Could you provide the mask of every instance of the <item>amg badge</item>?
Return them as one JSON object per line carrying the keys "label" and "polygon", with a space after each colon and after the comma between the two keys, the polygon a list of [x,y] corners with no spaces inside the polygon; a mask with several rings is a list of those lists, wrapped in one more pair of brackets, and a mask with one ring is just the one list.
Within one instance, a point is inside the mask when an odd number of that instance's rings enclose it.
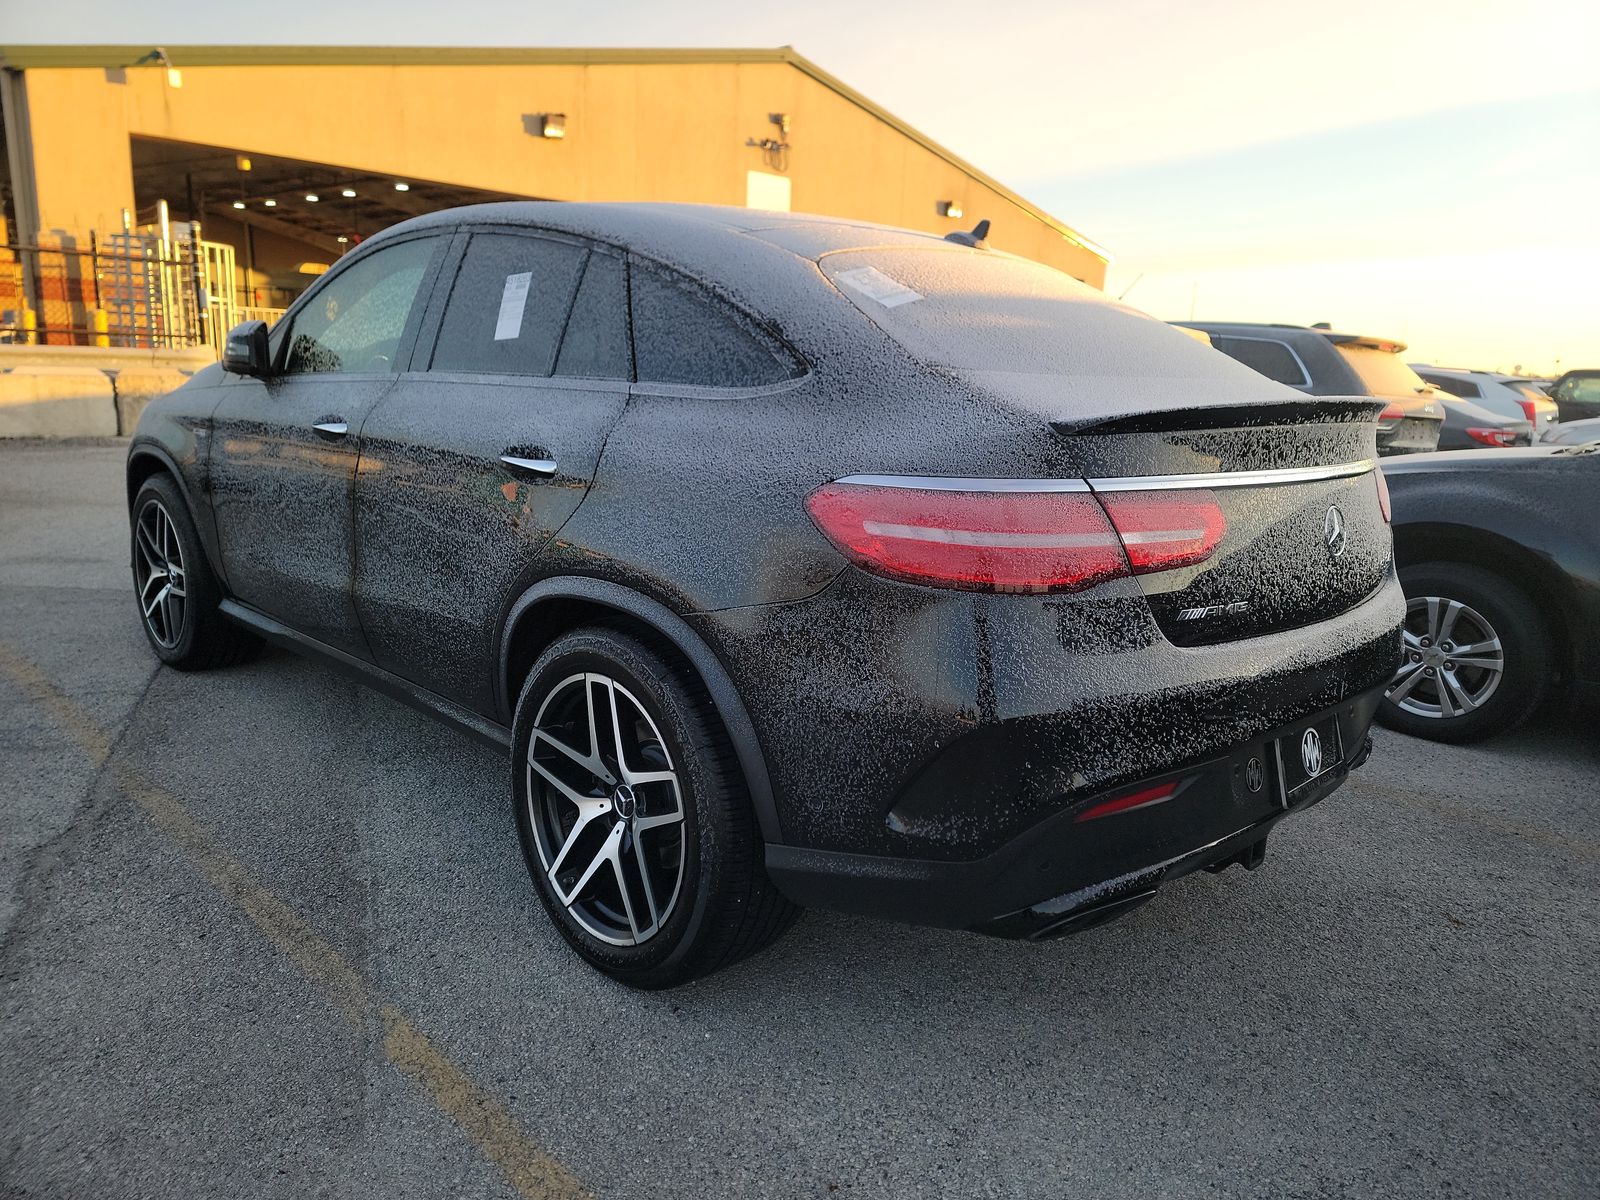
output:
{"label": "amg badge", "polygon": [[1223,604],[1185,608],[1178,612],[1177,619],[1181,621],[1190,621],[1225,615],[1231,615],[1246,612],[1250,607],[1250,602],[1239,601]]}

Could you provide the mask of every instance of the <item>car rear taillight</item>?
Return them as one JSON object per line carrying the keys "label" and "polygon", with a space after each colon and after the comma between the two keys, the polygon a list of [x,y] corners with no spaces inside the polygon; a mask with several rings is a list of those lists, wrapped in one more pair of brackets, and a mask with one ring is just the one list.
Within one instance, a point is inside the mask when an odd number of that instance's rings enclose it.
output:
{"label": "car rear taillight", "polygon": [[1032,593],[1077,590],[1129,573],[1121,542],[1102,508],[1090,492],[945,490],[838,482],[825,485],[807,497],[806,507],[819,528],[857,565],[873,573],[915,583],[967,590]]}
{"label": "car rear taillight", "polygon": [[1538,407],[1534,400],[1526,398],[1518,399],[1519,405],[1524,413],[1527,420],[1537,428]]}
{"label": "car rear taillight", "polygon": [[1381,516],[1385,523],[1391,523],[1391,513],[1389,488],[1381,467],[1374,467],[1374,473]]}
{"label": "car rear taillight", "polygon": [[1122,540],[1133,574],[1145,574],[1200,563],[1212,555],[1226,530],[1226,519],[1212,492],[1205,490],[1112,492],[1100,496],[1101,502]]}
{"label": "car rear taillight", "polygon": [[1465,431],[1472,439],[1486,446],[1499,447],[1515,445],[1516,435],[1514,431],[1498,428],[1470,427]]}
{"label": "car rear taillight", "polygon": [[1021,491],[1013,481],[974,481],[970,490],[841,481],[825,485],[807,498],[807,510],[818,526],[855,564],[870,572],[914,583],[967,590],[1032,593],[1080,590],[1113,578],[1154,572],[1202,562],[1214,552],[1227,528],[1224,515],[1211,491],[1118,491],[1098,497],[1086,489]]}
{"label": "car rear taillight", "polygon": [[1405,411],[1402,405],[1396,402],[1390,402],[1379,415],[1380,423],[1400,420],[1404,418]]}

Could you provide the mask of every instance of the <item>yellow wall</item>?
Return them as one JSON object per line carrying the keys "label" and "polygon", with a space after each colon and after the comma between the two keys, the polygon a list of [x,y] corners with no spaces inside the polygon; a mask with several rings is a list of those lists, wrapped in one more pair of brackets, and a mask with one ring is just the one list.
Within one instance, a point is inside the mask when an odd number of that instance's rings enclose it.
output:
{"label": "yellow wall", "polygon": [[[665,200],[743,205],[748,169],[771,170],[745,139],[778,135],[767,113],[791,113],[788,165],[793,210],[858,218],[942,233],[992,219],[991,244],[1053,265],[1103,287],[1104,260],[820,80],[785,62],[470,65],[203,66],[182,68],[182,87],[171,88],[159,67],[129,67],[119,83],[97,68],[30,68],[26,76],[42,225],[77,232],[120,228],[120,210],[133,204],[128,137],[148,136],[305,160],[373,173],[562,200]],[[527,135],[521,117],[537,112],[565,112],[568,136],[559,141]],[[957,222],[936,215],[937,200],[958,200],[967,214]]]}

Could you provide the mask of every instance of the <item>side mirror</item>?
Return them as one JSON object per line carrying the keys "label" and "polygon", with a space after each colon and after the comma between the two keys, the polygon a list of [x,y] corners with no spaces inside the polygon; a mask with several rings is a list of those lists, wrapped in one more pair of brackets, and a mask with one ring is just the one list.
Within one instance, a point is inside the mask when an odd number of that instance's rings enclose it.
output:
{"label": "side mirror", "polygon": [[225,342],[221,363],[224,370],[232,373],[254,377],[266,377],[270,372],[270,352],[268,342],[268,325],[262,320],[249,320],[241,323],[228,332]]}

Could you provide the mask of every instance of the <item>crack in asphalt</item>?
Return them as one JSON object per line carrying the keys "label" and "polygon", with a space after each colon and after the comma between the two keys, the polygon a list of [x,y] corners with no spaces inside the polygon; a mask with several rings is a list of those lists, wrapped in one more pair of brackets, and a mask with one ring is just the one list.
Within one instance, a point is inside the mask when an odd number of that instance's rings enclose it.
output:
{"label": "crack in asphalt", "polygon": [[[524,1130],[497,1097],[479,1086],[397,1008],[371,989],[356,968],[281,899],[261,885],[206,832],[178,798],[151,783],[116,753],[160,671],[154,671],[115,739],[100,728],[79,704],[56,686],[41,669],[0,640],[0,674],[9,677],[28,699],[47,711],[88,757],[96,770],[88,792],[90,805],[101,780],[109,775],[114,795],[133,800],[155,826],[184,852],[189,862],[325,994],[365,1041],[374,1020],[381,1030],[381,1056],[415,1083],[441,1112],[448,1115],[525,1200],[582,1200],[589,1195],[579,1180]],[[67,845],[62,836],[85,828],[75,819],[48,844]],[[10,951],[20,919],[8,931],[0,963]],[[108,800],[100,809],[109,812],[115,801]]]}

